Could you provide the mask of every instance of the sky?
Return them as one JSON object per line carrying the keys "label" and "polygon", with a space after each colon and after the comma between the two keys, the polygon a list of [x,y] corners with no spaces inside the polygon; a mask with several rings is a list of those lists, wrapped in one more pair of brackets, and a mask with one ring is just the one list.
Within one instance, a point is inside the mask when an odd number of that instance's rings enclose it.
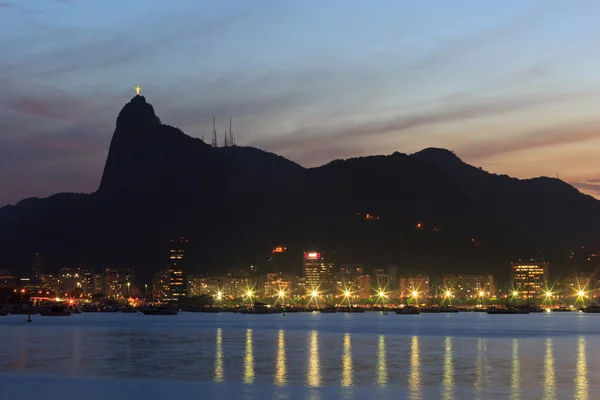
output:
{"label": "sky", "polygon": [[600,0],[506,0],[502,1],[446,0],[245,0],[0,0],[0,207],[30,196],[44,197],[57,192],[94,192],[98,187],[119,110],[134,96],[137,84],[164,123],[175,126],[192,136],[209,138],[215,116],[220,140],[231,116],[237,143],[275,152],[308,167],[322,165],[334,159],[398,152],[413,153],[429,146],[452,149],[462,160],[491,172],[523,178],[555,176],[600,199]]}

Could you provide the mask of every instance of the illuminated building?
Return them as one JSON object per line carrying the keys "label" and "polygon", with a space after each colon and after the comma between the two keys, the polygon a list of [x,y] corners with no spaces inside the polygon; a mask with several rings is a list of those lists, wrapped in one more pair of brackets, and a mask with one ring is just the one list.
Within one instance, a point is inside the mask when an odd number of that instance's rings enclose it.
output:
{"label": "illuminated building", "polygon": [[493,275],[467,274],[456,275],[452,274],[445,274],[443,277],[443,289],[452,292],[452,298],[459,300],[468,300],[478,297],[481,291],[485,292],[485,297],[494,298],[496,297],[496,292]]}
{"label": "illuminated building", "polygon": [[170,292],[170,282],[169,275],[167,271],[161,271],[154,274],[152,285],[152,297],[153,301],[158,302],[165,302],[171,297]]}
{"label": "illuminated building", "polygon": [[408,299],[412,297],[416,293],[419,299],[429,298],[429,276],[419,275],[412,276],[408,275],[404,275],[399,278],[399,285],[400,299]]}
{"label": "illuminated building", "polygon": [[165,300],[172,302],[178,302],[180,298],[186,297],[187,292],[183,275],[183,272],[185,268],[185,249],[186,251],[188,241],[183,237],[177,240],[170,240],[171,247],[169,251],[169,257],[168,272],[170,289],[168,298]]}
{"label": "illuminated building", "polygon": [[519,261],[511,263],[512,275],[512,281],[514,289],[519,292],[522,297],[529,298],[539,297],[547,286],[549,263],[532,261],[524,262]]}
{"label": "illuminated building", "polygon": [[231,273],[227,275],[218,279],[218,280],[208,284],[210,288],[212,286],[211,292],[220,291],[227,297],[237,298],[245,296],[248,290],[254,288],[254,285],[251,279],[245,274],[235,273]]}
{"label": "illuminated building", "polygon": [[386,268],[387,274],[389,278],[389,284],[387,288],[390,291],[399,289],[398,288],[398,267],[395,265],[387,265]]}
{"label": "illuminated building", "polygon": [[210,294],[210,291],[208,287],[209,278],[205,276],[193,276],[191,275],[187,277],[187,297],[196,297]]}
{"label": "illuminated building", "polygon": [[103,294],[104,286],[104,278],[102,274],[93,274],[91,278],[91,294]]}
{"label": "illuminated building", "polygon": [[588,276],[584,276],[579,274],[573,274],[568,276],[563,279],[563,291],[562,295],[566,298],[571,298],[578,297],[581,291],[585,292],[586,296],[595,297],[595,288],[592,282],[592,277]]}
{"label": "illuminated building", "polygon": [[131,275],[131,271],[128,269],[120,269],[106,268],[103,281],[104,287],[103,293],[105,297],[118,299],[121,298],[129,297],[130,293]]}
{"label": "illuminated building", "polygon": [[45,266],[44,259],[38,254],[40,253],[35,253],[35,254],[33,258],[33,276],[36,278],[40,278],[40,275],[43,275],[45,272]]}
{"label": "illuminated building", "polygon": [[343,291],[348,290],[354,288],[357,284],[357,278],[364,273],[364,264],[342,264],[339,271],[335,273],[336,284],[338,291]]}
{"label": "illuminated building", "polygon": [[303,256],[304,266],[304,275],[306,279],[305,283],[306,293],[310,295],[314,290],[318,290],[321,294],[333,294],[336,289],[334,271],[334,264],[326,261],[324,253],[316,252],[304,252]]}
{"label": "illuminated building", "polygon": [[359,275],[356,280],[356,285],[354,291],[359,299],[369,299],[371,296],[371,275]]}
{"label": "illuminated building", "polygon": [[279,291],[283,291],[288,295],[291,288],[291,284],[290,280],[285,277],[280,273],[268,273],[266,281],[264,285],[264,298],[271,298],[279,295]]}
{"label": "illuminated building", "polygon": [[386,274],[384,269],[375,269],[374,268],[373,273],[375,280],[373,283],[373,289],[377,290],[378,291],[382,289],[386,292],[389,288],[390,284],[390,277],[387,273]]}

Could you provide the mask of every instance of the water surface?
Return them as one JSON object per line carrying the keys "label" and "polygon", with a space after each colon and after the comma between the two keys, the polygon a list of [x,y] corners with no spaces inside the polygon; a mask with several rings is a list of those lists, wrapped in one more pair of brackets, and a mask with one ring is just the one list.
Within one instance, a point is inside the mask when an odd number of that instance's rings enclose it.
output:
{"label": "water surface", "polygon": [[282,315],[258,315],[182,313],[177,316],[147,316],[132,314],[109,313],[75,315],[63,318],[33,316],[34,322],[25,324],[26,316],[0,317],[0,386],[19,393],[53,399],[64,398],[69,389],[83,385],[97,398],[183,398],[233,397],[252,398],[337,398],[482,399],[498,398],[529,399],[600,399],[600,315],[569,313],[518,315],[490,315],[478,313],[403,315],[373,313],[355,314],[330,314],[308,313]]}

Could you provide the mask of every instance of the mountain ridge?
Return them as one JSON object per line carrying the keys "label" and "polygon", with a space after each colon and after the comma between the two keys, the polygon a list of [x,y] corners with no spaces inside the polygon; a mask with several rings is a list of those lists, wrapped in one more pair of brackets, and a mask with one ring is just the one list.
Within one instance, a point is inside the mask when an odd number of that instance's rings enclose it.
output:
{"label": "mountain ridge", "polygon": [[[575,267],[565,255],[580,246],[597,246],[595,228],[600,222],[600,202],[559,180],[545,177],[523,180],[490,173],[465,163],[451,151],[431,147],[412,154],[399,153],[337,160],[309,169],[273,153],[245,146],[215,148],[162,122],[143,96],[135,96],[119,113],[98,191],[88,194],[61,193],[41,199],[31,198],[0,208],[0,248],[7,256],[0,268],[27,270],[31,254],[39,252],[48,258],[48,265],[83,264],[98,267],[121,265],[135,268],[144,283],[165,264],[169,237],[190,237],[189,273],[211,272],[258,265],[264,270],[281,269],[299,273],[300,252],[313,247],[337,252],[340,262],[362,262],[370,266],[396,264],[404,271],[436,274],[446,271],[490,271],[506,276],[509,261],[541,252],[554,258],[559,272]],[[283,242],[299,258],[275,266],[270,260],[270,249]],[[365,214],[379,217],[375,220],[365,219]],[[415,230],[418,223],[426,229]],[[582,268],[596,268],[586,264]]]}

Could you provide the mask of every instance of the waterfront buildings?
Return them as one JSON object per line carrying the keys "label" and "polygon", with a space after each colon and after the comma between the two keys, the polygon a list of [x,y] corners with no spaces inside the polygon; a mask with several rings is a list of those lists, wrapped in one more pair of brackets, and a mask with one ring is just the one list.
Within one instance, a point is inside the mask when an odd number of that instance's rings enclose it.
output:
{"label": "waterfront buildings", "polygon": [[429,281],[430,283],[429,276],[421,275],[404,275],[399,278],[399,293],[401,301],[409,301],[407,300],[420,301],[429,298]]}
{"label": "waterfront buildings", "polygon": [[538,262],[534,260],[524,261],[526,262],[519,261],[511,263],[513,289],[519,293],[519,296],[525,299],[534,298],[542,296],[547,287],[549,268],[549,262]]}
{"label": "waterfront buildings", "polygon": [[386,272],[384,269],[374,269],[373,271],[373,275],[375,279],[374,285],[375,283],[375,285],[374,289],[378,291],[382,290],[385,291],[391,289],[390,281],[390,277]]}
{"label": "waterfront buildings", "polygon": [[445,274],[443,277],[443,290],[451,292],[452,298],[453,298],[459,301],[465,301],[480,297],[480,292],[484,292],[484,296],[488,298],[496,298],[496,290],[493,275],[489,274],[482,275],[480,274],[462,274],[458,275],[452,274]]}
{"label": "waterfront buildings", "polygon": [[323,294],[335,294],[336,290],[336,285],[334,273],[334,263],[326,259],[325,253],[310,251],[312,252],[304,252],[303,257],[303,265],[304,275],[306,279],[305,285],[307,294],[311,295],[313,291],[317,291]]}
{"label": "waterfront buildings", "polygon": [[170,288],[170,281],[169,276],[167,271],[160,271],[154,274],[152,285],[152,300],[155,302],[165,302],[171,297]]}
{"label": "waterfront buildings", "polygon": [[129,297],[131,293],[131,270],[125,269],[105,268],[103,283],[104,289],[103,293],[105,297],[117,299]]}
{"label": "waterfront buildings", "polygon": [[364,274],[357,277],[356,281],[356,285],[354,289],[355,294],[357,295],[358,299],[363,300],[369,299],[371,296],[371,276],[367,274]]}
{"label": "waterfront buildings", "polygon": [[176,240],[171,240],[170,244],[168,269],[169,285],[170,289],[166,300],[170,302],[178,302],[180,298],[186,297],[187,293],[183,274],[185,267],[185,253],[188,241],[182,237]]}

